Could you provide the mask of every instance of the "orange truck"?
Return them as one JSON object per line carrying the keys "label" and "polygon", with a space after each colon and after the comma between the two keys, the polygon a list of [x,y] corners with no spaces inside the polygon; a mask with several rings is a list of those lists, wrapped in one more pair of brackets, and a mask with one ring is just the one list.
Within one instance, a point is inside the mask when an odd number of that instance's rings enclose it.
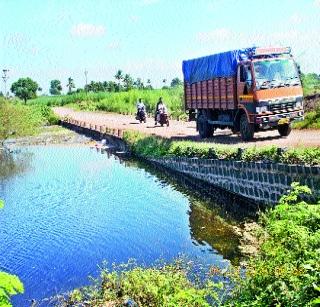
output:
{"label": "orange truck", "polygon": [[252,140],[255,132],[270,129],[277,129],[281,136],[288,136],[291,131],[291,122],[304,119],[303,102],[303,93],[298,68],[293,58],[289,47],[270,47],[262,48],[254,47],[245,49],[230,51],[190,60],[183,61],[182,67],[184,76],[184,89],[185,107],[189,112],[189,120],[196,120],[199,133],[201,138],[211,137],[216,129],[230,128],[234,134],[239,132],[244,141]]}

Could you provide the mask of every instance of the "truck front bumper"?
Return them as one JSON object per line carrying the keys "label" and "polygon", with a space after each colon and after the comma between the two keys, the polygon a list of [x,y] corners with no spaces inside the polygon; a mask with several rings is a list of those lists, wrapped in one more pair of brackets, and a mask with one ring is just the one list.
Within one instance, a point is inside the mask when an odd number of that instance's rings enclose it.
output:
{"label": "truck front bumper", "polygon": [[279,125],[283,124],[287,124],[294,121],[302,121],[304,118],[304,112],[305,111],[301,110],[300,111],[296,111],[278,114],[266,115],[258,115],[255,120],[255,124],[261,129],[266,129],[275,128]]}

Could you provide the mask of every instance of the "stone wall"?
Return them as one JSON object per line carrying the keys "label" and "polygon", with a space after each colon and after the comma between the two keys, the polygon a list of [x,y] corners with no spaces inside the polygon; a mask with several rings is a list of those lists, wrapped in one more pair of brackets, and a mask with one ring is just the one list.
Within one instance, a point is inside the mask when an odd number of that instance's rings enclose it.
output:
{"label": "stone wall", "polygon": [[177,157],[173,158],[168,158],[150,159],[155,163],[159,164],[174,171],[186,174],[192,177],[200,179],[221,188],[265,204],[273,204],[277,202],[282,194],[288,190],[292,182],[296,181],[309,186],[313,190],[315,197],[320,196],[320,167],[296,165],[290,165],[278,163],[252,162],[229,161],[212,159],[202,159],[194,158]]}
{"label": "stone wall", "polygon": [[[284,193],[289,189],[292,182],[298,182],[311,188],[315,197],[320,197],[320,166],[289,165],[278,163],[254,162],[229,161],[225,160],[191,158],[181,157],[173,158],[147,158],[146,160],[172,170],[201,180],[228,191],[245,197],[264,204],[275,204]],[[61,121],[61,125],[80,133],[82,133],[97,140],[106,139],[109,146],[114,148],[119,151],[128,152],[129,148],[123,140],[123,130],[119,129],[111,129],[105,126],[98,126],[70,119]]]}

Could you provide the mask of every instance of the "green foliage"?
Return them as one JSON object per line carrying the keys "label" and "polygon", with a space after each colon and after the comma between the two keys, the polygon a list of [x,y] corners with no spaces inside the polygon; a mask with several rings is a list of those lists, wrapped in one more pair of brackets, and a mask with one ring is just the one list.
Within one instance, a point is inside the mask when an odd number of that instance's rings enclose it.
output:
{"label": "green foliage", "polygon": [[1,210],[4,206],[4,201],[0,199],[0,208]]}
{"label": "green foliage", "polygon": [[306,148],[290,149],[286,151],[280,151],[274,146],[260,147],[249,147],[240,151],[235,147],[230,146],[214,145],[207,143],[201,143],[189,141],[174,141],[153,136],[147,136],[139,132],[127,131],[124,134],[124,140],[128,143],[131,148],[132,152],[138,155],[155,157],[170,156],[207,158],[233,160],[249,162],[261,161],[268,162],[278,162],[290,164],[320,165],[320,147],[310,148]]}
{"label": "green foliage", "polygon": [[114,266],[112,271],[105,269],[102,270],[100,280],[96,280],[96,286],[76,290],[71,294],[67,303],[73,305],[85,301],[91,306],[101,306],[106,303],[112,303],[112,306],[123,306],[124,302],[129,299],[134,301],[139,306],[200,306],[210,306],[207,300],[210,297],[213,302],[220,303],[220,298],[216,291],[223,285],[214,283],[208,279],[202,283],[198,282],[191,283],[187,276],[188,267],[178,260],[171,264],[163,264],[158,266],[150,267],[138,266],[132,261],[127,264],[123,264],[118,266]]}
{"label": "green foliage", "polygon": [[14,82],[11,87],[11,92],[21,99],[26,103],[27,100],[36,97],[36,93],[39,87],[37,83],[30,78],[28,77],[26,78],[21,78],[17,80],[19,81]]}
{"label": "green foliage", "polygon": [[36,134],[39,130],[40,127],[44,124],[57,124],[59,119],[48,106],[44,105],[23,105],[19,103],[14,104],[0,99],[0,140],[2,141],[10,137],[18,137],[32,135]]}
{"label": "green foliage", "polygon": [[320,264],[319,260],[320,254],[320,208],[319,204],[308,204],[300,200],[300,196],[305,193],[310,194],[310,189],[304,186],[300,186],[296,183],[293,183],[291,192],[287,195],[282,197],[279,203],[275,208],[268,211],[260,218],[260,222],[263,226],[265,231],[261,236],[262,242],[259,253],[256,257],[251,259],[246,272],[246,278],[240,281],[230,302],[230,306],[315,306],[320,297]]}
{"label": "green foliage", "polygon": [[320,105],[318,105],[313,111],[305,113],[305,117],[303,121],[297,122],[293,124],[293,128],[298,129],[320,129]]}
{"label": "green foliage", "polygon": [[148,89],[141,90],[135,89],[124,92],[89,92],[87,93],[83,92],[75,93],[68,95],[49,97],[39,97],[36,99],[30,101],[29,104],[45,105],[50,106],[60,106],[69,105],[78,109],[91,111],[94,110],[130,114],[136,114],[136,104],[138,99],[142,98],[149,113],[154,113],[156,104],[160,97],[162,97],[169,110],[170,114],[173,118],[186,118],[186,114],[183,110],[183,91],[181,87],[177,87],[172,89],[162,90],[146,90]]}
{"label": "green foliage", "polygon": [[42,122],[41,116],[30,107],[18,104],[16,105],[9,103],[5,101],[0,101],[0,140],[4,140],[11,136],[15,137],[20,136],[31,135],[37,132],[37,128],[39,128]]}
{"label": "green foliage", "polygon": [[12,296],[24,292],[24,288],[23,284],[17,276],[9,274],[4,272],[0,272],[0,305],[1,307],[12,306],[10,302],[10,296]]}
{"label": "green foliage", "polygon": [[68,82],[66,86],[68,87],[68,94],[71,94],[72,93],[72,89],[75,88],[74,80],[70,77],[68,78]]}
{"label": "green foliage", "polygon": [[320,91],[320,75],[318,75],[314,73],[310,73],[306,74],[302,74],[301,77],[303,88],[304,95],[310,95]]}
{"label": "green foliage", "polygon": [[50,84],[50,88],[49,91],[51,95],[61,95],[62,88],[61,81],[57,80],[51,80]]}
{"label": "green foliage", "polygon": [[183,83],[180,79],[176,77],[177,78],[172,79],[170,86],[172,87],[176,87],[184,85],[183,84]]}

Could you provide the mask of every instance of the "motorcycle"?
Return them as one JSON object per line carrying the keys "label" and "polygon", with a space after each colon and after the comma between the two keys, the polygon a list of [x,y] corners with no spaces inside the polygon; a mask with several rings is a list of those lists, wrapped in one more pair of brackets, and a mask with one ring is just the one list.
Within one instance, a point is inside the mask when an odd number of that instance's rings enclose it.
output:
{"label": "motorcycle", "polygon": [[165,111],[159,111],[157,115],[157,120],[155,124],[157,124],[158,121],[160,125],[163,126],[166,124],[168,127],[169,125],[168,113]]}
{"label": "motorcycle", "polygon": [[141,124],[143,122],[146,123],[146,113],[144,109],[139,109],[136,116],[136,119],[140,121]]}

